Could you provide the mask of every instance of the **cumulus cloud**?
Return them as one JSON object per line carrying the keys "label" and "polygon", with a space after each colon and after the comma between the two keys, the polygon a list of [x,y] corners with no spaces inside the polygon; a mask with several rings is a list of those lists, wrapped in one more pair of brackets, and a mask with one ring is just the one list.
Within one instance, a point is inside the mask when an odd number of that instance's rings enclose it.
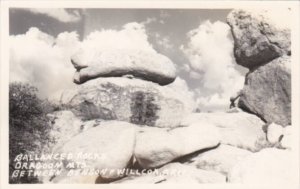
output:
{"label": "cumulus cloud", "polygon": [[235,68],[233,55],[233,41],[229,38],[230,30],[228,25],[219,21],[212,23],[208,21],[202,23],[199,27],[191,31],[187,34],[189,41],[186,46],[181,46],[181,49],[188,59],[189,60],[188,65],[184,65],[184,67],[190,67],[190,77],[199,81],[199,86],[196,90],[198,106],[199,104],[200,109],[223,109],[228,107],[230,96],[243,87],[244,77]]}
{"label": "cumulus cloud", "polygon": [[152,46],[148,41],[148,37],[146,33],[144,25],[135,22],[125,24],[121,30],[113,30],[109,29],[107,30],[95,31],[89,34],[84,40],[81,45],[82,49],[90,49],[91,51],[112,50],[126,49],[129,50],[141,50],[151,52],[155,52]]}
{"label": "cumulus cloud", "polygon": [[25,82],[30,83],[38,88],[40,97],[51,98],[64,89],[70,88],[74,86],[72,80],[74,69],[70,62],[70,57],[77,49],[78,43],[79,43],[77,34],[74,32],[69,33],[65,32],[60,34],[55,38],[43,32],[36,28],[30,28],[25,34],[13,36],[15,35],[10,36],[10,82]]}
{"label": "cumulus cloud", "polygon": [[35,14],[41,14],[46,15],[59,21],[64,22],[76,22],[80,20],[81,18],[81,16],[77,10],[69,11],[65,10],[67,9],[57,8],[42,8],[36,9],[30,8],[32,9],[25,9]]}
{"label": "cumulus cloud", "polygon": [[28,82],[38,87],[41,97],[55,98],[58,99],[63,90],[74,87],[73,78],[75,71],[70,61],[70,57],[80,49],[84,49],[85,54],[87,58],[92,57],[93,53],[103,50],[119,50],[119,49],[127,51],[146,51],[152,53],[157,53],[148,41],[148,37],[143,24],[133,22],[131,23],[125,24],[121,30],[103,30],[90,33],[83,41],[79,41],[76,33],[72,32],[71,33],[65,32],[60,34],[55,38],[47,34],[42,32],[36,28],[29,29],[27,33],[20,35],[10,36],[10,81],[15,81]]}

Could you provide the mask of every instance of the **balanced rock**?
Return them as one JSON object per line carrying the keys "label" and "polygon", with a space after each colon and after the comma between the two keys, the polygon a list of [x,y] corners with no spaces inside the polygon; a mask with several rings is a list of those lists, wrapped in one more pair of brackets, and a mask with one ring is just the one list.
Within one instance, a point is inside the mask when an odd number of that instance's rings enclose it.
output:
{"label": "balanced rock", "polygon": [[183,156],[197,151],[214,147],[218,145],[220,141],[219,133],[216,128],[209,124],[204,124],[200,125],[196,123],[191,125],[187,127],[181,127],[172,129],[168,129],[147,127],[143,127],[138,133],[136,139],[136,144],[134,152],[135,157],[139,165],[144,168],[153,168],[161,166]]}
{"label": "balanced rock", "polygon": [[199,154],[193,157],[184,160],[184,164],[192,165],[199,169],[207,170],[212,171],[219,172],[225,175],[227,175],[232,168],[240,161],[252,154],[250,151],[235,147],[228,145],[221,144],[221,145],[216,148]]}
{"label": "balanced rock", "polygon": [[173,84],[166,86],[161,86],[157,84],[139,79],[117,78],[99,78],[97,79],[91,80],[81,85],[77,86],[76,92],[72,93],[68,92],[68,96],[62,98],[62,103],[70,107],[78,115],[87,120],[93,119],[117,120],[130,122],[135,124],[162,127],[176,127],[182,118],[192,112],[194,108],[193,98],[187,93],[189,91],[179,90],[172,86]]}
{"label": "balanced rock", "polygon": [[239,99],[238,106],[242,109],[249,112],[256,114],[267,122],[273,122],[285,126],[291,124],[291,62],[290,57],[286,56],[282,56],[265,65],[261,66],[255,70],[247,74],[245,84]]}
{"label": "balanced rock", "polygon": [[175,80],[176,76],[176,71],[175,66],[171,60],[165,56],[154,52],[143,51],[133,50],[113,50],[108,50],[98,51],[91,54],[81,50],[70,59],[73,65],[77,70],[74,77],[74,83],[80,84],[92,79],[100,77],[118,77],[128,75],[157,83],[161,85],[166,85],[171,83]]}
{"label": "balanced rock", "polygon": [[272,184],[276,185],[277,184],[288,184],[296,182],[298,179],[297,174],[298,170],[293,169],[292,153],[287,150],[281,150],[274,148],[267,148],[259,152],[254,153],[243,160],[237,163],[230,172],[228,176],[228,181],[232,183],[247,184],[252,184],[256,183],[263,184],[268,184],[268,185]]}
{"label": "balanced rock", "polygon": [[262,146],[266,144],[266,137],[263,128],[264,122],[256,116],[248,113],[242,112],[230,113],[217,112],[213,113],[195,113],[188,116],[182,120],[181,125],[184,126],[196,123],[199,125],[204,125],[209,124],[214,126],[220,132],[221,138],[221,143],[241,148],[252,151],[259,151]]}
{"label": "balanced rock", "polygon": [[[135,126],[129,123],[116,121],[108,121],[103,123],[99,126],[91,128],[86,131],[79,134],[75,136],[61,147],[54,153],[58,153],[71,154],[72,159],[67,159],[68,163],[73,162],[84,162],[84,167],[76,171],[89,171],[89,180],[95,176],[98,176],[97,170],[103,170],[107,169],[108,171],[103,174],[98,175],[104,178],[118,178],[119,176],[116,170],[126,168],[130,163],[132,159],[134,149],[135,139]],[[54,179],[53,182],[60,183],[70,180],[65,178],[62,173],[62,176],[59,176]],[[68,172],[70,170],[66,167],[64,172]],[[94,184],[97,181],[93,181]],[[80,182],[81,179],[77,181]]]}
{"label": "balanced rock", "polygon": [[211,183],[226,183],[226,177],[220,173],[198,169],[192,166],[180,164],[181,163],[171,163],[166,165],[161,168],[154,170],[152,174],[150,174],[139,176],[130,176],[115,182],[113,184],[117,183],[126,184],[175,184],[173,183],[180,184],[185,184],[190,183],[188,184]]}
{"label": "balanced rock", "polygon": [[[262,11],[258,12],[256,11],[238,10],[234,10],[227,16],[227,23],[230,25],[234,41],[234,53],[237,63],[242,66],[252,69],[269,62],[283,55],[290,55],[291,51],[291,32],[289,26],[282,23],[282,21],[279,25],[277,20],[272,17],[272,13],[268,11]],[[289,14],[287,9],[287,11],[281,12],[282,16],[286,16],[283,13]],[[287,17],[286,22],[289,22]]]}

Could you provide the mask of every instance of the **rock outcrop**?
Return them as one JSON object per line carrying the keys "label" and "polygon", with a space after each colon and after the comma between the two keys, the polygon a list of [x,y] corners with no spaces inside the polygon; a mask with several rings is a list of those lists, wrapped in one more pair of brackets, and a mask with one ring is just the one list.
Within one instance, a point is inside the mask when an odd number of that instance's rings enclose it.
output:
{"label": "rock outcrop", "polygon": [[238,103],[239,107],[249,112],[256,114],[267,122],[274,122],[281,125],[285,126],[291,124],[291,66],[290,57],[284,56],[274,60],[267,64],[259,67],[251,72],[247,74],[244,87],[241,93],[240,99]]}
{"label": "rock outcrop", "polygon": [[268,18],[268,12],[266,11],[256,12],[244,10],[234,10],[227,16],[227,21],[231,28],[232,33],[234,40],[234,53],[237,63],[241,65],[250,69],[253,69],[274,59],[286,54],[291,54],[291,33],[289,28],[285,27],[279,26],[272,22],[271,18]]}
{"label": "rock outcrop", "polygon": [[84,49],[73,56],[71,60],[73,65],[77,70],[74,76],[74,83],[80,84],[92,79],[100,77],[118,77],[128,75],[157,83],[161,85],[166,85],[171,83],[175,80],[176,76],[176,71],[175,66],[171,60],[165,56],[154,52],[150,52],[122,50],[108,50],[94,53],[90,56],[85,55]]}
{"label": "rock outcrop", "polygon": [[201,125],[196,123],[185,127],[176,128],[172,129],[166,129],[146,127],[142,128],[137,135],[136,144],[134,152],[135,157],[140,166],[144,168],[153,168],[161,166],[183,156],[197,151],[214,147],[218,145],[220,141],[219,133],[217,129],[213,126],[209,124],[203,124]]}
{"label": "rock outcrop", "polygon": [[94,119],[117,120],[130,122],[135,124],[162,127],[174,127],[178,126],[181,119],[192,112],[194,108],[193,99],[188,96],[190,95],[183,91],[175,90],[171,87],[167,86],[161,86],[151,82],[144,81],[139,79],[117,78],[100,78],[98,79],[92,80],[78,86],[77,92],[69,93],[67,94],[66,98],[62,97],[62,102],[72,108],[76,115],[80,116],[87,120]]}
{"label": "rock outcrop", "polygon": [[[171,163],[161,168],[156,170],[156,174],[151,174],[139,176],[135,176],[127,177],[121,180],[115,182],[113,183],[120,184],[174,184],[176,183],[181,184],[185,184],[190,183],[188,184],[222,183],[226,183],[226,177],[220,173],[198,169],[192,166],[180,164],[181,163]],[[155,171],[152,172],[155,173]]]}
{"label": "rock outcrop", "polygon": [[211,124],[219,130],[221,137],[221,143],[233,146],[252,151],[259,151],[266,143],[266,137],[263,128],[264,122],[256,116],[248,113],[243,112],[229,113],[224,113],[221,112],[217,113],[194,113],[182,120],[181,125],[183,126],[192,124],[197,123],[200,125]]}
{"label": "rock outcrop", "polygon": [[193,157],[188,158],[183,161],[184,163],[185,164],[194,166],[200,169],[212,171],[219,172],[225,175],[227,175],[234,166],[240,161],[252,154],[254,154],[252,152],[239,148],[228,145],[221,144],[220,146],[216,148],[199,154]]}
{"label": "rock outcrop", "polygon": [[[101,170],[105,169],[112,170],[127,168],[130,164],[133,155],[135,140],[135,126],[129,123],[116,121],[109,121],[103,123],[99,126],[91,128],[86,131],[79,134],[75,136],[61,147],[57,149],[55,153],[66,154],[71,154],[72,158],[71,157],[70,161],[79,162],[84,162],[84,169],[93,170]],[[111,179],[120,177],[116,172],[112,173],[108,172],[106,173],[108,174],[100,175],[101,177]],[[60,183],[70,180],[65,178],[63,174],[55,178],[54,178],[53,182]],[[68,169],[63,172],[69,171]],[[95,174],[91,175],[95,177]]]}
{"label": "rock outcrop", "polygon": [[49,145],[54,147],[52,148],[56,148],[58,146],[62,145],[69,140],[75,135],[76,135],[80,132],[80,128],[83,123],[81,119],[74,115],[73,112],[69,111],[70,110],[67,110],[63,111],[57,111],[51,114],[47,115],[50,119],[51,124],[50,137],[54,143]]}
{"label": "rock outcrop", "polygon": [[267,122],[271,123],[272,122],[285,126],[291,124],[291,71],[290,66],[291,62],[290,58],[291,52],[291,32],[288,24],[280,23],[273,18],[270,11],[258,11],[234,10],[227,16],[227,21],[230,26],[234,40],[234,54],[237,64],[250,69],[249,73],[246,75],[245,84],[240,96],[238,106],[242,109],[248,112],[254,113]]}
{"label": "rock outcrop", "polygon": [[286,128],[285,126],[283,133],[283,137],[280,142],[282,148],[291,150],[292,149],[293,141],[293,128],[291,126],[287,126]]}
{"label": "rock outcrop", "polygon": [[284,128],[280,125],[274,123],[270,123],[272,124],[268,125],[267,132],[267,140],[272,144],[277,144],[281,141],[284,134]]}
{"label": "rock outcrop", "polygon": [[236,164],[230,172],[228,176],[228,181],[232,183],[247,184],[252,184],[256,183],[263,184],[286,184],[293,183],[297,180],[292,180],[295,178],[294,173],[291,169],[292,165],[292,154],[290,151],[271,148],[268,148],[253,154],[247,157],[242,161]]}

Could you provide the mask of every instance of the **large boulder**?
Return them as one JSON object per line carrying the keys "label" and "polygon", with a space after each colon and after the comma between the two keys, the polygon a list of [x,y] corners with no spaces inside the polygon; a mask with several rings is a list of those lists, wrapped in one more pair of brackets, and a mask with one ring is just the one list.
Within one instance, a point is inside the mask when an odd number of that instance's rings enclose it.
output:
{"label": "large boulder", "polygon": [[242,112],[230,113],[216,112],[214,113],[195,113],[188,116],[182,120],[181,125],[184,126],[196,123],[199,125],[211,124],[218,129],[221,135],[221,143],[226,144],[237,147],[252,151],[258,151],[263,148],[266,143],[266,137],[263,128],[264,122],[256,116],[248,113]]}
{"label": "large boulder", "polygon": [[170,163],[161,168],[150,172],[153,174],[145,174],[141,176],[129,176],[125,178],[115,182],[112,184],[176,184],[185,184],[214,183],[226,183],[226,177],[220,173],[198,169],[192,166],[180,164],[181,163]]}
{"label": "large boulder", "polygon": [[87,53],[83,50],[80,51],[71,58],[71,62],[77,70],[74,77],[74,83],[80,84],[92,79],[100,77],[117,77],[127,75],[131,75],[145,80],[152,81],[161,85],[166,85],[171,83],[175,80],[176,76],[176,71],[175,66],[171,60],[165,56],[157,53],[153,52],[134,50],[116,50],[107,50],[97,51],[91,54]]}
{"label": "large boulder", "polygon": [[228,176],[228,181],[233,183],[246,184],[252,184],[256,183],[263,184],[286,184],[297,183],[298,178],[296,173],[298,172],[298,167],[295,173],[293,167],[294,167],[292,159],[292,153],[287,150],[281,150],[274,148],[268,148],[253,154],[247,157],[243,160],[236,164],[230,172]]}
{"label": "large boulder", "polygon": [[[67,163],[64,159],[65,168],[64,166],[63,174],[53,179],[52,182],[61,183],[70,181],[79,183],[83,180],[95,183],[96,181],[90,178],[95,178],[99,176],[109,179],[117,178],[120,176],[114,170],[126,168],[131,164],[134,149],[135,139],[135,126],[129,123],[116,121],[109,121],[101,123],[98,127],[93,127],[75,136],[61,147],[53,153],[67,154],[72,157],[67,159]],[[70,179],[66,175],[71,174],[72,168],[69,169],[67,165],[72,162],[85,164],[74,171],[83,172],[89,171],[90,175],[87,178],[83,176],[78,176],[78,180]],[[92,174],[97,172],[97,170],[108,170],[108,172],[104,174]]]}
{"label": "large boulder", "polygon": [[162,127],[176,127],[182,118],[190,113],[194,110],[194,105],[192,97],[187,90],[176,89],[173,84],[166,86],[161,86],[152,82],[144,81],[139,79],[117,78],[100,78],[91,80],[81,85],[77,86],[76,92],[68,92],[66,96],[61,98],[63,103],[70,107],[74,111],[76,115],[81,116],[84,120],[94,119],[117,120],[130,122],[135,124]]}
{"label": "large boulder", "polygon": [[265,65],[261,66],[255,70],[247,74],[244,87],[241,93],[238,105],[243,110],[256,114],[267,122],[273,122],[285,126],[291,124],[291,62],[290,57],[286,56],[282,56]]}
{"label": "large boulder", "polygon": [[227,175],[234,166],[236,164],[253,153],[247,150],[246,150],[228,145],[221,144],[221,145],[216,148],[199,154],[193,157],[188,158],[184,160],[184,164],[192,165],[199,169],[202,169],[212,171],[219,172],[225,175]]}
{"label": "large boulder", "polygon": [[139,165],[144,168],[152,168],[161,166],[183,156],[197,151],[214,147],[218,145],[220,141],[219,133],[216,128],[211,125],[207,124],[203,124],[201,125],[196,123],[191,125],[187,127],[182,127],[171,129],[155,128],[149,127],[145,127],[141,128],[136,137],[136,144],[134,152],[135,157]]}
{"label": "large boulder", "polygon": [[[227,23],[230,25],[234,41],[234,53],[236,60],[238,64],[248,68],[253,69],[261,65],[281,56],[286,54],[290,56],[291,50],[291,32],[289,27],[286,23],[290,21],[286,18],[287,20],[283,23],[274,19],[273,13],[269,11],[260,11],[234,10],[230,12],[227,18]],[[284,10],[279,13],[285,16],[289,14],[289,10]]]}

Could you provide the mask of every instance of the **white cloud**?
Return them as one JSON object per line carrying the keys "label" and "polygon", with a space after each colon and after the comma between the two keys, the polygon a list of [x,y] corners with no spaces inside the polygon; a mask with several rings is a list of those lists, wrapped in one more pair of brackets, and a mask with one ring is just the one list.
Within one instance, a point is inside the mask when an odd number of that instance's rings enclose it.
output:
{"label": "white cloud", "polygon": [[165,37],[161,37],[157,39],[157,43],[163,47],[163,48],[168,49],[172,49],[173,48],[173,44],[171,44],[170,38],[167,36],[163,36]]}
{"label": "white cloud", "polygon": [[145,25],[150,24],[157,21],[158,20],[154,17],[150,17],[152,18],[147,18],[146,21],[142,22],[141,24]]}
{"label": "white cloud", "polygon": [[65,10],[67,9],[55,8],[42,8],[36,9],[30,8],[32,9],[24,9],[36,14],[41,14],[46,15],[50,17],[59,20],[57,21],[66,22],[76,22],[80,20],[82,18],[77,10],[69,11]]}
{"label": "white cloud", "polygon": [[156,52],[155,51],[152,46],[148,41],[148,37],[147,35],[143,24],[135,23],[137,22],[131,22],[133,23],[129,23],[125,24],[121,30],[107,30],[95,31],[89,34],[82,43],[82,48],[87,49],[94,49],[95,51],[106,50],[119,49],[136,50],[140,50],[138,49],[145,51]]}
{"label": "white cloud", "polygon": [[125,24],[121,30],[108,30],[96,31],[89,34],[82,42],[78,41],[78,37],[76,33],[72,32],[72,33],[65,32],[60,34],[55,38],[47,34],[42,32],[36,28],[29,29],[27,33],[10,37],[11,44],[10,45],[10,81],[15,81],[28,82],[38,87],[41,97],[58,98],[64,89],[72,88],[76,85],[73,82],[73,76],[75,71],[69,58],[81,48],[84,49],[85,54],[87,58],[92,57],[93,53],[103,50],[113,50],[120,49],[128,51],[146,51],[152,53],[157,53],[148,41],[148,37],[143,24],[135,23],[131,23]]}
{"label": "white cloud", "polygon": [[180,47],[189,60],[190,74],[190,78],[199,79],[199,87],[197,91],[197,99],[200,109],[206,109],[227,108],[230,96],[243,87],[244,77],[234,68],[233,47],[233,41],[228,36],[230,33],[230,29],[228,25],[222,22],[211,23],[210,21],[206,21],[197,28],[189,32],[188,35],[189,41],[187,45]]}
{"label": "white cloud", "polygon": [[25,34],[13,36],[10,36],[10,81],[27,82],[35,86],[39,89],[39,95],[42,97],[46,97],[53,98],[55,94],[61,92],[61,90],[73,87],[74,85],[72,80],[74,72],[74,69],[70,62],[70,57],[78,47],[78,35],[74,32],[70,33],[66,32],[59,34],[57,38],[55,38],[43,32],[36,28],[30,28]]}

